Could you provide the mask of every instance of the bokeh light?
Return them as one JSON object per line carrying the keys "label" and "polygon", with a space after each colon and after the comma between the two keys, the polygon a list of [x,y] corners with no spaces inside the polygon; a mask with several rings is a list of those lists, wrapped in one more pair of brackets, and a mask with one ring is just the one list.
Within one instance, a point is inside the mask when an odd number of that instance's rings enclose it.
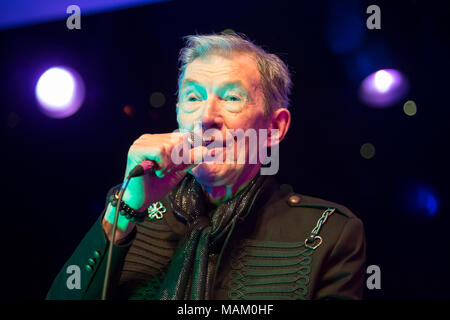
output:
{"label": "bokeh light", "polygon": [[370,159],[374,157],[375,153],[375,148],[373,144],[369,143],[366,143],[361,146],[360,151],[361,156],[366,159]]}
{"label": "bokeh light", "polygon": [[155,92],[151,95],[150,100],[150,105],[156,108],[162,107],[165,103],[166,100],[164,94],[163,94],[160,92]]}
{"label": "bokeh light", "polygon": [[134,107],[130,105],[125,105],[123,108],[123,112],[129,117],[133,117],[135,113]]}
{"label": "bokeh light", "polygon": [[415,102],[411,100],[410,100],[404,103],[403,110],[406,115],[410,116],[414,116],[417,112],[417,107]]}
{"label": "bokeh light", "polygon": [[409,179],[403,183],[403,187],[401,189],[403,207],[407,213],[416,216],[425,216],[434,217],[438,213],[440,205],[440,200],[436,192],[433,187],[422,181],[418,181]]}
{"label": "bokeh light", "polygon": [[414,217],[434,217],[438,214],[441,207],[441,198],[436,187],[428,182],[413,176],[405,177],[398,187],[398,201],[400,202],[402,210],[409,216]]}
{"label": "bokeh light", "polygon": [[158,112],[154,109],[150,109],[148,113],[148,117],[153,121],[158,121],[160,117]]}
{"label": "bokeh light", "polygon": [[7,126],[12,129],[13,128],[17,127],[20,121],[20,118],[18,114],[14,112],[10,112],[8,116],[7,122]]}
{"label": "bokeh light", "polygon": [[419,210],[423,211],[430,216],[434,216],[438,210],[438,201],[436,196],[433,191],[429,188],[425,186],[421,186],[423,187],[419,187],[416,191],[415,198],[414,200]]}
{"label": "bokeh light", "polygon": [[72,69],[65,67],[53,67],[44,72],[39,79],[36,85],[35,92],[41,111],[48,116],[54,118],[65,118],[70,116],[77,112],[81,106],[84,98],[84,85],[80,76]]}
{"label": "bokeh light", "polygon": [[404,97],[408,90],[408,81],[400,72],[394,69],[383,69],[375,72],[366,77],[361,84],[359,93],[361,100],[369,106],[381,108],[391,106],[399,101]]}

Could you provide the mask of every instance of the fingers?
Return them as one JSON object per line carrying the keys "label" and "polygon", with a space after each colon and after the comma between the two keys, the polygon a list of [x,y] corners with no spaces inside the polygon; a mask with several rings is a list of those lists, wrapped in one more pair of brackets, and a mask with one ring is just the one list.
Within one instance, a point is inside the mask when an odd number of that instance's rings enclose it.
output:
{"label": "fingers", "polygon": [[155,171],[155,174],[159,177],[164,177],[164,175],[174,172],[181,171],[187,172],[194,167],[201,163],[205,157],[208,150],[206,146],[200,146],[193,148],[186,148],[182,150],[181,157],[176,159],[170,159],[170,163],[164,168],[160,170]]}
{"label": "fingers", "polygon": [[143,161],[148,160],[156,161],[157,167],[155,171],[155,175],[160,178],[171,172],[176,171],[184,170],[188,167],[201,162],[206,152],[206,147],[201,146],[193,148],[189,140],[190,132],[174,132],[167,134],[146,134],[141,136],[134,142],[129,151],[127,169],[127,174],[137,165]]}

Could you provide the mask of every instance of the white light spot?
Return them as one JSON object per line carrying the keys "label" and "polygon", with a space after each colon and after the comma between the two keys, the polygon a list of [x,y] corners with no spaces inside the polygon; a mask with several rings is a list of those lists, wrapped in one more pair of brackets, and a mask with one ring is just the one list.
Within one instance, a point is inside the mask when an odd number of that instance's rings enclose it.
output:
{"label": "white light spot", "polygon": [[75,78],[67,71],[60,68],[54,67],[45,72],[40,78],[36,87],[36,93],[40,102],[50,109],[63,109],[71,102],[74,95],[75,87]]}
{"label": "white light spot", "polygon": [[385,92],[388,91],[392,84],[394,80],[391,74],[384,70],[380,70],[376,72],[374,79],[374,84],[377,90],[381,92]]}

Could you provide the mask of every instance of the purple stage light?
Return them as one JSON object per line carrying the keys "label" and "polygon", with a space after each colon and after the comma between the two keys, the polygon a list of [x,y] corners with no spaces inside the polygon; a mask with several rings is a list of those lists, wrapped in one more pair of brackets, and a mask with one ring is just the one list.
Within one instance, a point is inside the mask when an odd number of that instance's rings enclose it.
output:
{"label": "purple stage light", "polygon": [[381,108],[390,106],[401,100],[406,94],[408,90],[408,86],[407,79],[398,71],[394,69],[382,69],[371,74],[364,79],[360,87],[359,94],[360,97],[363,102],[373,107]]}
{"label": "purple stage light", "polygon": [[73,2],[64,0],[22,0],[6,1],[0,1],[0,29],[5,29],[45,22],[61,20],[65,20],[70,15],[65,11],[70,4],[74,4],[80,7],[82,16],[85,17],[86,15],[120,9],[124,9],[163,1],[164,0],[78,0]]}
{"label": "purple stage light", "polygon": [[35,92],[41,111],[46,115],[53,118],[65,118],[70,116],[77,112],[81,106],[84,98],[84,85],[82,80],[78,73],[71,69],[66,67],[53,67],[44,72],[39,79],[36,86]]}

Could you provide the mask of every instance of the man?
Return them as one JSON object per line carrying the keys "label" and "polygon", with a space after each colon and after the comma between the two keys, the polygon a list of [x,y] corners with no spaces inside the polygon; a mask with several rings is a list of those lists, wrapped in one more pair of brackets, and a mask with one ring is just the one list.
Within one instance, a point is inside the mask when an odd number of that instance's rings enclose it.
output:
{"label": "man", "polygon": [[[155,217],[135,224],[123,214],[119,216],[112,259],[110,298],[123,299],[362,299],[365,253],[365,240],[362,222],[345,207],[319,199],[296,194],[286,188],[280,188],[272,176],[261,175],[262,163],[268,159],[260,156],[254,162],[254,142],[238,145],[237,139],[229,139],[229,130],[242,130],[246,132],[268,132],[257,136],[258,149],[274,149],[287,133],[291,119],[288,109],[291,82],[286,65],[278,58],[238,35],[221,35],[189,36],[185,48],[181,51],[177,116],[180,132],[168,134],[145,134],[133,143],[129,151],[125,176],[142,161],[151,160],[157,164],[156,176],[147,175],[131,179],[122,201],[135,212],[149,211]],[[110,190],[105,211],[80,244],[55,280],[48,294],[47,299],[100,299],[105,272],[107,247],[114,219],[114,190]],[[174,161],[174,152],[185,140],[187,131],[198,131],[207,142],[184,150],[185,162]],[[66,270],[69,265],[82,266],[80,289],[69,289]],[[208,144],[216,141],[204,134],[211,130],[220,134],[226,143]],[[245,161],[236,161],[242,155]]]}

